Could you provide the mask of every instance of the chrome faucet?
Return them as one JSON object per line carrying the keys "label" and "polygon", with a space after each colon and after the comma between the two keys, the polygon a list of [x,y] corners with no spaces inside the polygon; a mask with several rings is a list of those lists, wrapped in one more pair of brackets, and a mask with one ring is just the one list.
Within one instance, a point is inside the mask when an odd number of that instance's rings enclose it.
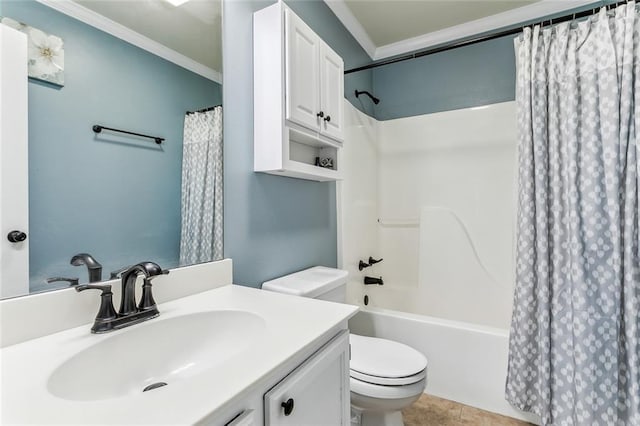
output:
{"label": "chrome faucet", "polygon": [[[91,329],[92,333],[102,333],[127,327],[158,316],[159,312],[152,294],[151,280],[160,275],[168,274],[169,270],[164,270],[158,265],[152,262],[142,262],[132,266],[122,273],[122,289],[120,309],[117,313],[113,307],[111,285],[82,285],[74,287],[79,292],[89,289],[101,290],[101,305],[93,326]],[[139,274],[144,274],[141,301],[136,306],[135,293],[135,284]]]}
{"label": "chrome faucet", "polygon": [[93,256],[87,253],[80,253],[73,256],[70,261],[70,265],[77,266],[86,265],[88,270],[89,278],[89,283],[102,281],[102,265],[93,258]]}

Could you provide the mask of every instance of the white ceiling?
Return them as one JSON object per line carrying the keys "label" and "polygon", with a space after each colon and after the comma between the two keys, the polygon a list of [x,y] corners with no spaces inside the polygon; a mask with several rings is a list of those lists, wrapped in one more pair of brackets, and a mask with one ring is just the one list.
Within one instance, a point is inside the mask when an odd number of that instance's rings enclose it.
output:
{"label": "white ceiling", "polygon": [[221,0],[192,0],[176,7],[164,0],[73,0],[78,4],[136,32],[209,68],[220,73],[222,69],[221,21]]}
{"label": "white ceiling", "polygon": [[485,33],[518,25],[586,5],[599,4],[603,1],[591,0],[324,0],[372,59],[377,60],[393,56],[472,37]]}
{"label": "white ceiling", "polygon": [[365,30],[371,40],[377,47],[382,46],[450,27],[503,12],[533,3],[538,0],[514,0],[502,1],[470,0],[453,1],[449,0],[417,1],[398,0],[392,1],[368,0],[346,0],[345,3]]}
{"label": "white ceiling", "polygon": [[[599,4],[602,0],[323,0],[373,60],[377,60],[466,38],[540,18],[585,5]],[[221,0],[191,0],[177,7],[164,0],[74,0],[70,2],[132,30],[134,45],[138,34],[167,48],[168,53],[160,51],[160,55],[184,66],[217,81],[221,80],[222,62],[221,33]],[[38,0],[53,6],[70,0]],[[187,60],[174,60],[175,52]]]}

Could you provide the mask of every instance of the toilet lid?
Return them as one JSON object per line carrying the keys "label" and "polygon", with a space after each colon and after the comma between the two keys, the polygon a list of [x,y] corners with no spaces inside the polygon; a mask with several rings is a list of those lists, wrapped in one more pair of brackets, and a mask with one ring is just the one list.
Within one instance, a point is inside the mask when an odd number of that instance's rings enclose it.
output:
{"label": "toilet lid", "polygon": [[392,379],[407,378],[418,375],[426,369],[427,360],[423,354],[412,348],[401,343],[383,339],[350,334],[351,353],[350,368],[354,378],[359,372],[361,376],[367,376]]}

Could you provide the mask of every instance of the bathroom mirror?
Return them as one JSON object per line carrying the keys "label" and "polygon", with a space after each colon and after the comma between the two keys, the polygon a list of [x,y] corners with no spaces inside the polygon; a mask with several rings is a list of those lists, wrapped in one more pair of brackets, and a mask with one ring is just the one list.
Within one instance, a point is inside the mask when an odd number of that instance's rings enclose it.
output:
{"label": "bathroom mirror", "polygon": [[[81,283],[90,281],[87,265],[69,263],[74,255],[86,252],[102,265],[102,280],[109,279],[111,272],[147,259],[165,268],[222,258],[222,242],[208,243],[215,248],[209,253],[180,259],[183,216],[200,216],[189,209],[198,203],[183,196],[183,146],[190,146],[193,152],[184,155],[202,155],[200,149],[184,143],[186,137],[199,142],[216,138],[215,171],[220,177],[209,190],[203,178],[197,188],[205,198],[222,197],[221,110],[222,93],[221,34],[221,0],[191,0],[175,6],[175,0],[116,1],[112,0],[84,0],[57,2],[42,0],[2,1],[1,16],[40,30],[45,35],[29,41],[29,54],[35,50],[64,57],[64,79],[62,85],[30,77],[28,82],[29,280],[22,293],[2,295],[7,297],[68,287],[69,281],[46,282],[52,278],[77,279]],[[199,162],[190,160],[188,179],[198,182]],[[65,44],[51,43],[50,36],[59,37]],[[106,128],[147,135],[153,138],[110,130]],[[93,132],[96,125],[104,127],[100,133]],[[183,240],[183,252],[191,248]],[[163,139],[158,145],[155,138]]]}

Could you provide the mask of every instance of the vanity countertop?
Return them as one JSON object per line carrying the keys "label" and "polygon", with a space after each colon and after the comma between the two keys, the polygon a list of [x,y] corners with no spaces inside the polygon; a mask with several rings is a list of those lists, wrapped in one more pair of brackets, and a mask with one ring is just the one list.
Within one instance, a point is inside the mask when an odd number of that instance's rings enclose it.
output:
{"label": "vanity countertop", "polygon": [[[283,365],[300,351],[309,348],[328,332],[355,314],[359,310],[356,306],[326,302],[290,296],[234,285],[229,285],[159,305],[161,317],[125,329],[98,335],[89,333],[90,324],[0,349],[1,368],[1,424],[25,423],[92,424],[193,424],[210,415],[245,390]],[[175,317],[201,312],[236,310],[250,312],[264,319],[264,330],[253,337],[247,348],[218,365],[164,387],[148,392],[131,393],[118,397],[95,400],[70,400],[54,396],[49,389],[49,378],[56,369],[76,354],[94,345],[138,327],[142,333],[143,327]],[[124,349],[103,362],[124,365],[137,355]],[[206,340],[206,330],[185,330],[185,333],[198,332]]]}

